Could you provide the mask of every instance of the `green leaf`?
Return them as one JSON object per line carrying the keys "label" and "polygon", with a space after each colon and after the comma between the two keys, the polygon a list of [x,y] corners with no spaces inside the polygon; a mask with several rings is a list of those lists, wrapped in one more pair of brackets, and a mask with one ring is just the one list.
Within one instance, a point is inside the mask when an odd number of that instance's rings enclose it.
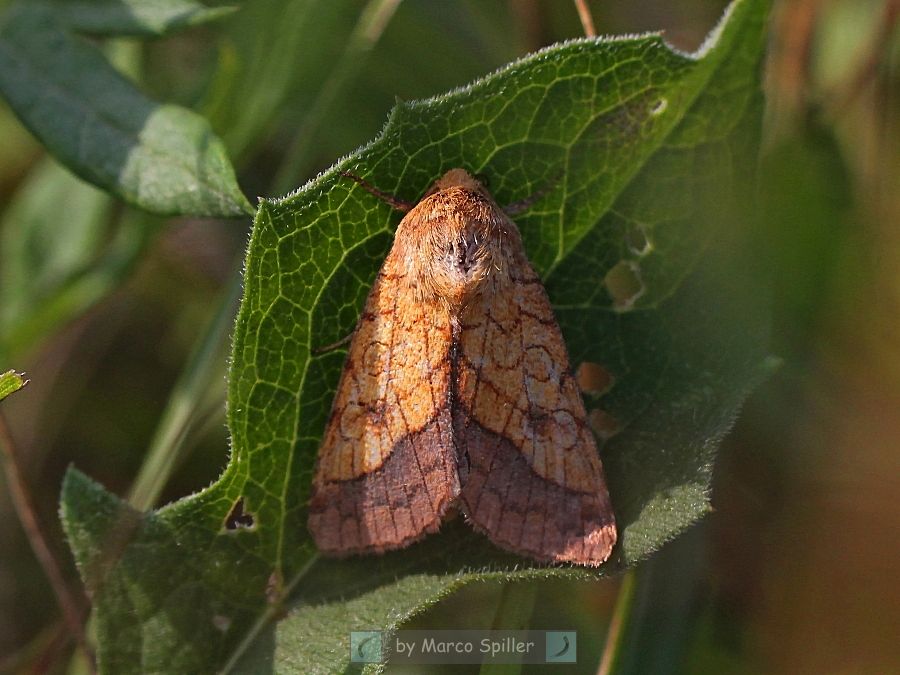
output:
{"label": "green leaf", "polygon": [[78,31],[96,35],[121,36],[162,36],[186,28],[217,20],[234,12],[236,7],[225,6],[210,8],[192,0],[44,0],[40,1],[61,22]]}
{"label": "green leaf", "polygon": [[147,98],[111,66],[93,44],[62,29],[47,11],[37,7],[17,7],[6,13],[0,30],[0,90],[20,119],[56,158],[84,179],[112,193],[131,204],[155,214],[236,217],[253,212],[238,186],[223,146],[202,117],[180,106],[159,104]]}
{"label": "green leaf", "polygon": [[[119,285],[160,224],[159,219],[127,209],[115,217],[113,200],[110,195],[81,180],[49,157],[44,157],[29,171],[10,201],[0,221],[0,362],[17,360],[39,348],[43,340],[62,324],[81,314]],[[65,220],[60,219],[60,204],[66,205]],[[131,64],[121,57],[125,67]]]}
{"label": "green leaf", "polygon": [[[45,160],[35,168],[4,214],[2,226],[2,264],[0,268],[0,323],[5,331],[11,323],[16,323],[54,289],[89,266],[106,236],[111,199],[101,191],[83,182],[51,160]],[[68,212],[64,228],[58,219],[60,204],[65,204]]]}
{"label": "green leaf", "polygon": [[[80,180],[51,160],[45,159],[34,168],[8,207],[0,224],[0,339],[0,358],[12,358],[25,346],[32,346],[49,327],[53,326],[72,315],[61,308],[59,299],[88,278],[95,278],[104,265],[94,266],[102,252],[109,234],[110,196]],[[59,220],[60,204],[66,204],[67,214],[64,227]]]}
{"label": "green leaf", "polygon": [[[69,472],[62,494],[63,524],[95,602],[101,667],[107,672],[229,670],[236,672],[334,672],[348,667],[348,631],[369,628],[392,629],[466,583],[481,579],[595,578],[639,562],[707,512],[713,457],[746,394],[765,374],[766,311],[748,266],[740,232],[755,165],[760,115],[759,72],[768,2],[738,0],[699,55],[675,53],[656,35],[608,40],[580,40],[549,48],[448,96],[396,107],[382,136],[293,194],[260,204],[247,257],[244,296],[235,331],[227,409],[233,449],[226,471],[212,487],[151,514],[137,514],[78,472]],[[337,561],[319,559],[306,530],[306,504],[315,457],[344,355],[313,352],[350,334],[400,216],[338,172],[352,170],[388,193],[415,200],[446,170],[459,166],[488,175],[497,201],[509,204],[541,193],[525,215],[517,218],[530,258],[544,278],[574,362],[601,363],[615,379],[609,393],[588,396],[587,404],[616,422],[618,430],[602,447],[621,540],[610,562],[598,571],[542,566],[498,550],[460,521],[400,552]],[[239,506],[253,523],[242,527],[229,514]],[[628,275],[640,293],[626,297]],[[280,620],[284,600],[292,610]]]}
{"label": "green leaf", "polygon": [[24,387],[27,383],[23,375],[12,370],[0,374],[0,401]]}

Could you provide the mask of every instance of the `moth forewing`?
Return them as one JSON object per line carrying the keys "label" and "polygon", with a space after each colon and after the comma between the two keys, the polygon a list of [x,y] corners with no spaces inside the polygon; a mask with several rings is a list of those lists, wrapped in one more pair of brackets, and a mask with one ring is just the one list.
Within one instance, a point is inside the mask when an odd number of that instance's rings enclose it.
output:
{"label": "moth forewing", "polygon": [[392,249],[378,274],[353,337],[319,455],[310,507],[309,527],[321,551],[334,554],[377,552],[402,547],[437,529],[451,505],[458,505],[471,523],[497,545],[541,561],[598,565],[607,559],[616,539],[614,518],[594,438],[588,426],[583,401],[570,369],[564,342],[542,284],[529,263],[516,226],[480,184],[461,168],[448,171],[401,220]]}

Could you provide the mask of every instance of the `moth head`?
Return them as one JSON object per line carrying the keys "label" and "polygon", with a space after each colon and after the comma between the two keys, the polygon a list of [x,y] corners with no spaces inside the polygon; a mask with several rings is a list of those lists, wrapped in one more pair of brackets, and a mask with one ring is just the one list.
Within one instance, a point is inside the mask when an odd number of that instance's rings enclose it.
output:
{"label": "moth head", "polygon": [[431,268],[438,294],[449,299],[452,304],[463,304],[480,290],[486,279],[495,270],[495,223],[461,211],[449,227],[433,229],[430,245],[432,262]]}
{"label": "moth head", "polygon": [[508,266],[503,264],[503,242],[513,235],[515,227],[483,187],[463,169],[456,169],[448,172],[434,185],[429,193],[408,213],[397,234],[398,241],[402,239],[408,283],[415,287],[422,301],[442,301],[452,307],[462,307],[478,293],[490,277],[501,276]]}

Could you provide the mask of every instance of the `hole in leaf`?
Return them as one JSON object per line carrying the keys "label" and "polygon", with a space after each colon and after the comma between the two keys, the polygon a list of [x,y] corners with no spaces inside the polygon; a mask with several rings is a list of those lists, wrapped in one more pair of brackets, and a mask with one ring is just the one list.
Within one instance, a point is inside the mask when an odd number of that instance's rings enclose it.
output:
{"label": "hole in leaf", "polygon": [[604,283],[613,301],[614,308],[620,311],[626,311],[631,309],[638,298],[644,293],[645,289],[640,273],[640,267],[634,261],[620,261],[610,269],[605,278]]}
{"label": "hole in leaf", "polygon": [[597,437],[604,441],[610,438],[620,431],[620,427],[618,422],[614,417],[604,410],[598,408],[591,411],[588,416],[588,420],[591,427]]}
{"label": "hole in leaf", "polygon": [[655,107],[651,111],[651,115],[657,116],[663,113],[667,108],[668,104],[668,100],[665,98],[661,98],[657,103]]}
{"label": "hole in leaf", "polygon": [[647,235],[646,227],[640,223],[634,223],[627,231],[625,237],[625,242],[629,249],[634,255],[641,256],[645,256],[652,250],[653,246]]}
{"label": "hole in leaf", "polygon": [[240,497],[234,504],[224,522],[224,529],[228,531],[234,531],[244,529],[253,529],[255,526],[255,517],[249,511],[245,511],[244,498]]}
{"label": "hole in leaf", "polygon": [[614,378],[611,373],[599,364],[592,362],[585,361],[580,364],[577,369],[575,375],[578,385],[582,392],[586,394],[598,396],[608,392],[612,387],[614,383]]}

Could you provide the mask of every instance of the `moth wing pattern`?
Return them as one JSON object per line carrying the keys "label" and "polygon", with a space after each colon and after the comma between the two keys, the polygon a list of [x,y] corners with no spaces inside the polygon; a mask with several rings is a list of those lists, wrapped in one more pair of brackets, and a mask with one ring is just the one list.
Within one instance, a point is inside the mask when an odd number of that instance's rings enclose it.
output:
{"label": "moth wing pattern", "polygon": [[332,555],[379,552],[404,546],[438,529],[446,510],[459,493],[459,479],[453,447],[450,405],[450,320],[446,309],[432,303],[416,302],[404,278],[403,251],[394,249],[386,259],[371,290],[353,336],[319,454],[310,501],[309,527],[319,550]]}
{"label": "moth wing pattern", "polygon": [[310,503],[309,527],[320,551],[336,555],[377,552],[403,547],[438,528],[451,505],[458,507],[475,527],[496,545],[543,562],[598,566],[608,558],[616,540],[615,520],[593,434],[588,426],[583,400],[571,370],[563,338],[544,287],[528,261],[518,229],[478,181],[463,169],[451,169],[411,208],[398,227],[393,246],[377,276],[354,334],[319,454]]}
{"label": "moth wing pattern", "polygon": [[543,284],[526,258],[524,248],[513,225],[504,244],[507,270],[499,270],[463,316],[457,363],[458,397],[454,412],[454,429],[457,443],[468,458],[460,499],[462,509],[476,529],[483,531],[496,545],[547,562],[569,562],[596,567],[607,559],[616,540],[614,516],[594,437],[587,422],[583,399],[571,371],[565,344]]}

